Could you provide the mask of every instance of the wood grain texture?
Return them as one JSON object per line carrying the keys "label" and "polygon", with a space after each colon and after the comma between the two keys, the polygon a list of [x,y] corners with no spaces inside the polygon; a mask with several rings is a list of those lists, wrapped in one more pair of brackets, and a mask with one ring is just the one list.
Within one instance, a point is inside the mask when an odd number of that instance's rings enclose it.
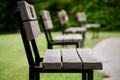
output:
{"label": "wood grain texture", "polygon": [[61,58],[60,49],[47,49],[45,57],[43,61],[43,69],[61,69]]}
{"label": "wood grain texture", "polygon": [[62,49],[62,57],[63,65],[63,69],[82,69],[82,63],[78,55],[77,54],[76,49]]}
{"label": "wood grain texture", "polygon": [[37,19],[34,7],[33,5],[29,4],[25,1],[20,1],[16,4],[18,4],[18,7],[20,11],[23,22],[25,20],[32,20]]}
{"label": "wood grain texture", "polygon": [[28,21],[23,23],[25,30],[27,38],[28,41],[29,39],[29,41],[34,39],[40,35],[40,31],[38,21],[37,20],[35,21]]}
{"label": "wood grain texture", "polygon": [[102,69],[102,62],[95,57],[95,55],[94,55],[92,50],[88,48],[82,49],[78,48],[80,49],[77,49],[78,53],[82,59],[83,64],[83,68],[86,69],[99,69],[97,70]]}
{"label": "wood grain texture", "polygon": [[45,29],[49,29],[53,28],[53,24],[51,18],[49,11],[45,10],[43,10],[40,12],[41,18],[42,16],[43,23],[45,27]]}

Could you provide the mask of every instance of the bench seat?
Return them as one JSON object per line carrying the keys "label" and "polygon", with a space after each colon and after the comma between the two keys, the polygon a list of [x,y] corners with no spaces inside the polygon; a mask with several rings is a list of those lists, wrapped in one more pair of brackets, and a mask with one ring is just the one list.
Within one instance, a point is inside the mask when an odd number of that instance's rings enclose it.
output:
{"label": "bench seat", "polygon": [[69,43],[76,42],[82,41],[82,36],[80,35],[59,35],[54,38],[54,42],[62,42],[60,43],[69,42],[67,43],[71,42]]}
{"label": "bench seat", "polygon": [[86,29],[85,27],[71,27],[66,29],[65,28],[64,33],[68,34],[66,33],[83,33],[87,30]]}
{"label": "bench seat", "polygon": [[85,49],[77,48],[79,49],[49,49],[46,51],[46,55],[44,59],[43,60],[43,69],[50,69],[63,70],[61,69],[65,70],[63,69],[67,70],[66,69],[78,70],[87,69],[85,70],[90,69],[94,69],[98,70],[102,69],[102,63],[98,60],[97,60],[93,54],[93,53],[92,49],[87,48]]}

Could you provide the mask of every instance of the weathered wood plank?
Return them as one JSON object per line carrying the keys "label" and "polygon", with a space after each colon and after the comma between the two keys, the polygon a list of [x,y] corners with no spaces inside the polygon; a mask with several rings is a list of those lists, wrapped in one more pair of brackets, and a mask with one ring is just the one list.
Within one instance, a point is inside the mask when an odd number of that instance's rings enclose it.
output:
{"label": "weathered wood plank", "polygon": [[86,49],[82,49],[84,48],[80,49],[80,48],[76,50],[79,52],[77,53],[81,56],[83,63],[83,68],[86,69],[99,69],[97,70],[102,69],[102,62],[95,57],[95,55],[94,55],[92,50],[88,48]]}
{"label": "weathered wood plank", "polygon": [[46,54],[46,55],[43,60],[43,69],[61,69],[61,58],[60,49],[47,49]]}
{"label": "weathered wood plank", "polygon": [[86,31],[86,27],[85,26],[83,27],[72,27],[65,29],[64,33],[65,32],[66,33],[82,33]]}
{"label": "weathered wood plank", "polygon": [[55,37],[54,40],[55,42],[59,42],[63,43],[63,40],[64,36],[63,35],[59,35]]}
{"label": "weathered wood plank", "polygon": [[73,41],[82,41],[83,37],[82,39],[82,35],[73,35]]}
{"label": "weathered wood plank", "polygon": [[37,19],[34,7],[33,5],[29,4],[25,1],[20,1],[17,3],[21,14],[22,20],[32,20]]}
{"label": "weathered wood plank", "polygon": [[40,31],[38,21],[37,20],[35,21],[28,21],[23,23],[25,30],[27,38],[27,40],[31,40],[34,39],[40,35]]}
{"label": "weathered wood plank", "polygon": [[76,51],[76,49],[62,49],[62,55],[63,67],[61,68],[66,69],[82,69],[82,63]]}
{"label": "weathered wood plank", "polygon": [[44,26],[45,24],[45,29],[49,29],[53,28],[53,24],[51,18],[49,11],[46,10],[42,10],[41,13],[40,13],[43,20]]}
{"label": "weathered wood plank", "polygon": [[79,22],[85,22],[86,20],[86,16],[85,12],[77,12],[77,14],[76,15]]}
{"label": "weathered wood plank", "polygon": [[77,42],[82,40],[82,36],[80,34],[78,35],[60,35],[55,37],[54,41],[57,42]]}
{"label": "weathered wood plank", "polygon": [[100,26],[100,24],[86,24],[85,26],[88,28],[99,28]]}
{"label": "weathered wood plank", "polygon": [[72,42],[73,40],[72,35],[63,35],[64,37],[63,38],[63,42]]}

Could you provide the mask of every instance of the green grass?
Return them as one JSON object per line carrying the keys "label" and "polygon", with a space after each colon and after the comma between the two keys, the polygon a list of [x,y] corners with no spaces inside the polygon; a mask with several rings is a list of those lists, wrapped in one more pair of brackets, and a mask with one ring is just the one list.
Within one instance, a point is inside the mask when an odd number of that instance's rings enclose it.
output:
{"label": "green grass", "polygon": [[[28,65],[24,49],[20,34],[16,33],[17,34],[10,34],[0,35],[0,80],[28,80]],[[80,80],[81,76],[81,74],[70,74],[72,73],[68,74],[51,74],[43,73],[45,74],[41,74],[41,80]],[[116,32],[101,32],[100,34],[100,38],[98,39],[94,39],[86,40],[85,42],[85,46],[88,47],[93,47],[102,40],[106,38],[113,37],[117,37],[119,36],[120,38],[120,33]],[[38,44],[39,50],[41,55],[44,56],[45,51],[47,47],[46,45],[47,45],[45,37],[43,33],[42,34],[38,39],[37,37],[37,42],[39,45]],[[95,80],[102,80],[103,76],[103,74],[97,71],[95,71]],[[56,34],[60,34],[60,32],[54,32],[53,36],[58,35]],[[58,48],[62,46],[60,46],[55,46],[55,48]],[[91,34],[89,31],[87,34],[91,35]],[[73,45],[72,47],[74,47]]]}

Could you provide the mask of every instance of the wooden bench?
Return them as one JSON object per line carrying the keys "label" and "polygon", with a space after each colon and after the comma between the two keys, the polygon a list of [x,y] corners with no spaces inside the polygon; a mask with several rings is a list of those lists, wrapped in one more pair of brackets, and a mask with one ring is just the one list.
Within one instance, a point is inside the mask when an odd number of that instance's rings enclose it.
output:
{"label": "wooden bench", "polygon": [[[41,57],[38,50],[35,39],[36,38],[40,35],[40,31],[38,23],[38,21],[34,12],[34,7],[26,2],[24,1],[20,1],[18,2],[19,12],[17,12],[17,17],[21,34],[24,46],[26,53],[27,58],[29,66],[29,80],[40,80],[40,74],[43,73],[82,73],[82,80],[93,80],[93,70],[101,70],[102,68],[102,63],[98,60],[91,54],[93,53],[91,49],[77,48],[79,49],[48,49],[46,50],[46,54],[44,58]],[[27,14],[28,14],[27,12],[26,14],[26,8],[29,13],[29,16],[23,16]],[[41,64],[43,65],[40,65]]]}
{"label": "wooden bench", "polygon": [[83,46],[82,47],[83,41],[83,39],[81,35],[80,34],[76,35],[59,35],[54,38],[52,38],[51,30],[53,27],[53,25],[50,14],[48,10],[41,10],[40,14],[40,18],[42,23],[43,30],[44,30],[47,41],[47,44],[49,49],[53,48],[53,45],[72,45],[70,44],[76,45],[76,48],[80,47],[79,46],[79,42],[81,45],[82,48]]}
{"label": "wooden bench", "polygon": [[87,18],[85,12],[77,12],[76,14],[78,21],[79,22],[88,29],[90,29],[88,28],[92,29],[93,33],[93,37],[92,35],[93,38],[98,38],[99,36],[98,32],[99,33],[100,24],[94,24],[96,23],[92,24],[94,23],[90,24],[86,24]]}
{"label": "wooden bench", "polygon": [[[80,26],[78,27],[74,26],[76,27],[71,27],[67,28],[67,26],[66,26],[69,21],[69,18],[66,11],[62,9],[63,10],[59,11],[57,15],[58,15],[59,23],[62,30],[63,35],[64,34],[68,34],[71,33],[69,34],[73,33],[71,34],[79,33],[77,34],[82,34],[83,40],[82,39],[83,43],[82,41],[82,47],[84,47],[84,43],[85,37],[86,27],[82,27]],[[64,13],[64,17],[63,15]]]}

